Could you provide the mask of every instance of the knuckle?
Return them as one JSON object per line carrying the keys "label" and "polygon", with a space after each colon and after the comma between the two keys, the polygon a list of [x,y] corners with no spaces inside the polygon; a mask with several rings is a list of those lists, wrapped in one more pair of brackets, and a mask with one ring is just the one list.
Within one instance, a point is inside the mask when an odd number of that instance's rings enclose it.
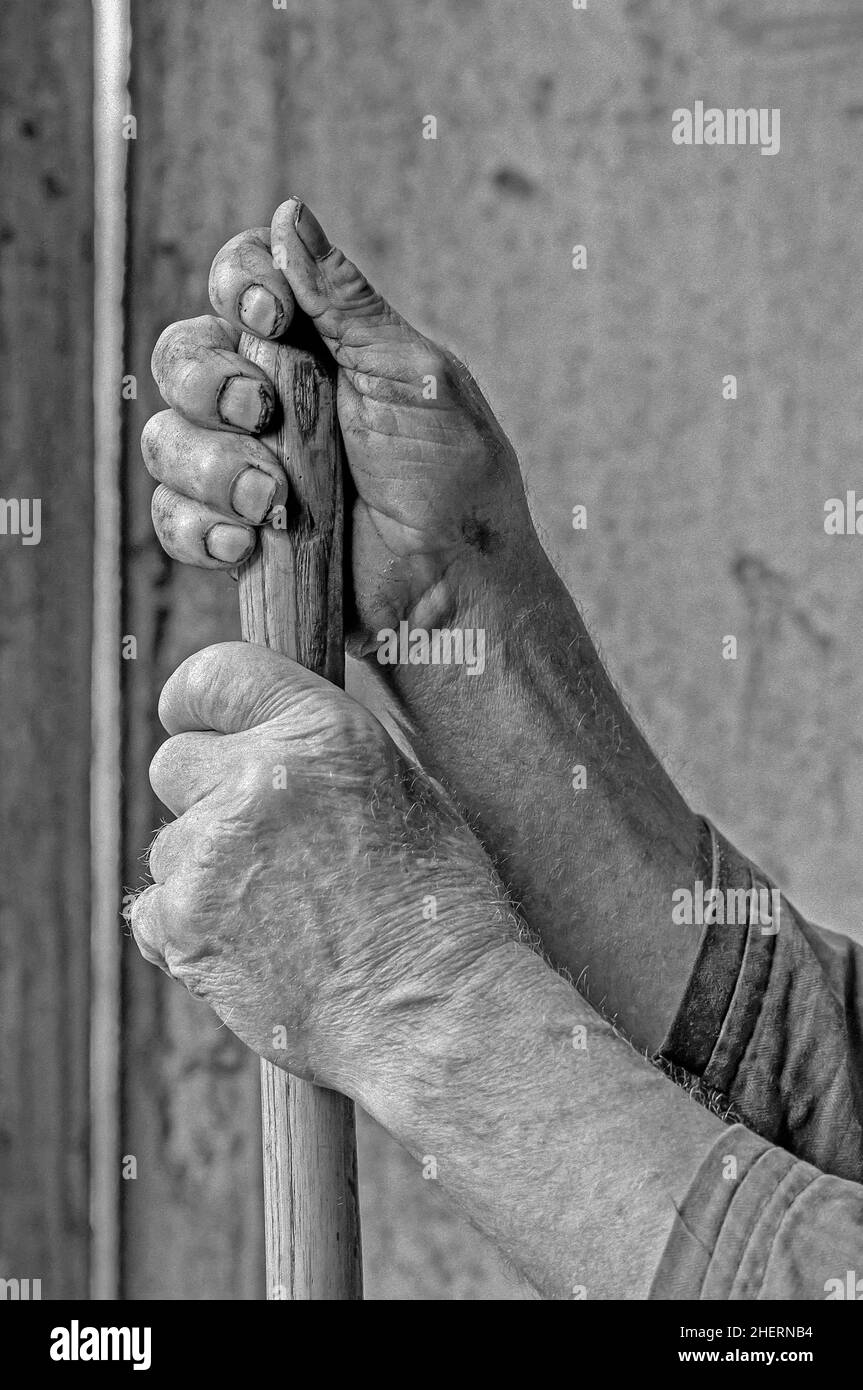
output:
{"label": "knuckle", "polygon": [[157,530],[161,533],[166,530],[175,512],[178,498],[176,493],[165,484],[160,483],[153,493],[151,500],[151,513],[153,522]]}
{"label": "knuckle", "polygon": [[195,734],[187,733],[180,733],[171,736],[162,743],[156,751],[151,761],[149,769],[150,780],[154,791],[158,791],[157,784],[164,786],[169,780],[174,786],[188,776],[189,768],[189,757],[195,753]]}
{"label": "knuckle", "polygon": [[151,359],[151,372],[156,382],[160,387],[168,375],[180,351],[180,341],[183,325],[179,322],[173,322],[162,331],[154,347]]}
{"label": "knuckle", "polygon": [[175,494],[171,515],[172,531],[171,540],[176,550],[187,556],[195,556],[201,549],[203,534],[209,524],[203,522],[194,506],[185,499]]}
{"label": "knuckle", "polygon": [[244,647],[249,644],[239,643],[234,644],[226,643],[212,645],[190,655],[169,677],[163,688],[159,703],[159,714],[163,724],[170,711],[174,717],[184,721],[190,718],[197,721],[203,700],[219,677],[224,660],[223,650],[231,646]]}
{"label": "knuckle", "polygon": [[167,508],[169,499],[172,495],[170,490],[165,484],[160,484],[154,491],[151,498],[151,513],[154,523],[158,525]]}
{"label": "knuckle", "polygon": [[208,320],[213,327],[214,336],[218,337],[214,345],[222,351],[236,352],[241,336],[240,331],[227,318],[216,316]]}
{"label": "knuckle", "polygon": [[150,763],[148,771],[149,781],[154,792],[158,795],[160,787],[164,787],[164,782],[173,757],[170,747],[173,740],[169,738],[159,746]]}
{"label": "knuckle", "polygon": [[201,315],[195,318],[174,322],[165,328],[156,343],[151,360],[151,370],[159,390],[169,402],[193,383],[202,358],[210,348],[232,348],[238,340],[238,336],[228,322],[210,315]]}
{"label": "knuckle", "polygon": [[[234,436],[220,435],[213,433],[193,444],[184,458],[184,468],[187,473],[194,473],[200,485],[203,494],[211,500],[216,500],[220,493],[219,483],[225,471],[226,463],[235,449]],[[244,466],[244,461],[241,457],[235,459],[237,471]]]}
{"label": "knuckle", "polygon": [[246,267],[250,250],[255,247],[269,242],[269,229],[260,227],[244,229],[226,242],[217,252],[212,262],[209,275],[210,285],[224,271],[242,270]]}
{"label": "knuckle", "polygon": [[158,478],[164,465],[166,438],[173,414],[169,409],[153,414],[145,423],[141,436],[141,452],[148,471],[151,475]]}
{"label": "knuckle", "polygon": [[152,885],[138,894],[130,906],[127,916],[129,928],[136,943],[142,951],[154,948],[157,943],[157,936],[155,928],[156,914],[154,910],[158,900],[157,896],[159,889],[159,885]]}
{"label": "knuckle", "polygon": [[246,644],[239,643],[217,643],[201,649],[190,656],[181,668],[184,676],[184,686],[191,708],[195,708],[195,702],[206,693],[219,678],[223,670],[232,659],[232,653],[225,649],[236,646],[245,652]]}
{"label": "knuckle", "polygon": [[174,822],[162,827],[151,844],[148,855],[148,863],[150,874],[156,883],[162,883],[167,878],[171,864],[175,861],[177,845],[175,827],[179,822]]}
{"label": "knuckle", "polygon": [[213,307],[219,308],[221,304],[221,296],[219,290],[219,282],[221,271],[230,243],[229,243],[217,252],[211,264],[208,275],[208,296]]}
{"label": "knuckle", "polygon": [[169,777],[174,781],[187,777],[194,767],[195,754],[197,750],[197,738],[194,732],[181,732],[172,735],[163,742],[156,751],[150,765],[151,776]]}
{"label": "knuckle", "polygon": [[194,348],[194,356],[177,356],[170,372],[166,374],[163,386],[163,394],[172,405],[195,403],[206,357],[206,347]]}

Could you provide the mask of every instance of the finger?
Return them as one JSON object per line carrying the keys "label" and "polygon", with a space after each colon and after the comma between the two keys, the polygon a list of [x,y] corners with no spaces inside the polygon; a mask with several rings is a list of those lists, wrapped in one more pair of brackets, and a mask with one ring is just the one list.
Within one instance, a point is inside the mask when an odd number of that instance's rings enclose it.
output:
{"label": "finger", "polygon": [[153,495],[151,506],[153,524],[161,545],[169,555],[183,563],[211,569],[231,569],[249,558],[256,546],[257,534],[252,527],[235,521],[203,503],[186,498],[164,485],[160,485]]}
{"label": "finger", "polygon": [[177,819],[162,826],[151,844],[148,855],[149,873],[154,882],[161,884],[181,874],[188,874],[190,870],[211,867],[218,852],[216,841],[203,827],[201,816],[197,815],[197,808],[202,808],[202,815],[206,813],[206,805],[200,800],[196,806],[185,812]]}
{"label": "finger", "polygon": [[271,383],[263,369],[236,354],[240,334],[229,324],[210,315],[170,324],[159,338],[152,356],[152,373],[165,402],[195,423],[216,429],[258,433],[267,426],[275,411],[275,394]]}
{"label": "finger", "polygon": [[[167,883],[168,879],[195,869],[208,869],[213,863],[218,851],[213,835],[207,834],[193,808],[161,828],[151,844],[147,860],[154,883]],[[202,806],[203,802],[198,801],[196,806]]]}
{"label": "finger", "polygon": [[136,897],[128,914],[128,922],[133,937],[142,955],[151,963],[168,973],[163,951],[165,941],[164,918],[164,890],[162,886],[153,884]]}
{"label": "finger", "polygon": [[258,525],[276,508],[285,504],[288,490],[287,478],[274,454],[259,440],[253,437],[209,430],[193,424],[175,411],[165,410],[147,420],[141,439],[142,454],[148,471],[155,479],[186,498],[202,502],[222,515],[225,520],[236,517]]}
{"label": "finger", "polygon": [[162,826],[152,841],[148,853],[148,863],[149,873],[154,883],[162,885],[176,869],[180,867],[185,857],[185,836],[180,822],[175,820]]}
{"label": "finger", "polygon": [[200,732],[187,732],[167,739],[157,750],[150,764],[149,775],[152,789],[161,802],[178,817],[182,815],[211,792],[224,780],[228,752],[223,739],[214,733]]}
{"label": "finger", "polygon": [[159,703],[159,718],[169,734],[200,730],[212,730],[224,734],[237,733],[264,723],[282,713],[298,700],[311,697],[320,699],[347,698],[328,682],[275,651],[252,643],[228,642],[208,647],[186,659],[165,684]]}
{"label": "finger", "polygon": [[274,265],[270,248],[270,228],[254,228],[237,235],[219,251],[212,264],[209,279],[209,297],[215,311],[235,326],[248,331],[261,338],[274,340],[281,337],[293,318],[295,304],[293,295],[282,272]]}
{"label": "finger", "polygon": [[313,320],[318,331],[339,364],[350,369],[354,363],[354,348],[368,346],[382,328],[401,323],[399,317],[370,284],[362,272],[337,248],[331,245],[320,224],[305,204],[292,196],[277,209],[271,224],[271,243],[274,263],[284,274],[300,307]]}

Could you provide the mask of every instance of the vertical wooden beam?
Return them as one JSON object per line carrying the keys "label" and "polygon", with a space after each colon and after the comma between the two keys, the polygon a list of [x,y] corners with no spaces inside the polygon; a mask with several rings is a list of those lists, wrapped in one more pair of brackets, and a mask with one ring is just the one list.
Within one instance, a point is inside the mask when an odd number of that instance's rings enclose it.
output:
{"label": "vertical wooden beam", "polygon": [[[0,135],[5,187],[0,224],[0,454],[3,466],[0,518],[0,998],[0,1277],[42,1279],[42,1298],[86,1298],[88,1290],[88,835],[93,421],[91,391],[92,315],[92,40],[90,0],[5,0],[0,15],[4,115]],[[35,545],[16,533],[13,501],[39,501],[41,537]]]}

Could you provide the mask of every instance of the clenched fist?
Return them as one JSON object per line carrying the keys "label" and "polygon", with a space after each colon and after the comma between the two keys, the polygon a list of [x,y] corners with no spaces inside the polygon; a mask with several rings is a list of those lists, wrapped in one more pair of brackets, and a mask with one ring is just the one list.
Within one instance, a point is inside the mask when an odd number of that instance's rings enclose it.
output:
{"label": "clenched fist", "polygon": [[257,437],[273,415],[275,392],[264,371],[236,354],[242,329],[275,341],[289,332],[296,304],[308,316],[338,366],[338,412],[355,493],[351,534],[354,650],[371,650],[377,632],[407,618],[421,627],[471,625],[464,612],[485,591],[495,591],[503,604],[544,559],[530,519],[516,456],[464,364],[414,329],[374,289],[359,269],[329,240],[307,206],[292,197],[276,211],[270,228],[255,228],[232,239],[215,258],[210,275],[210,299],[218,315],[175,323],[164,331],[153,353],[153,373],[169,409],[153,417],[144,430],[142,446],[147,467],[160,484],[153,498],[154,525],[165,549],[177,559],[209,568],[230,568],[249,556],[256,542],[256,527],[286,501],[287,481],[273,454]]}
{"label": "clenched fist", "polygon": [[178,817],[158,834],[149,856],[153,884],[135,900],[129,918],[143,954],[208,1003],[232,1030],[261,1056],[307,1079],[339,1089],[367,1105],[419,1067],[418,1054],[434,1055],[436,1034],[452,1015],[464,1020],[458,1001],[498,974],[501,949],[511,956],[518,929],[484,853],[442,790],[418,770],[407,765],[377,720],[342,691],[275,652],[251,644],[225,643],[190,656],[167,682],[160,703],[160,718],[171,736],[152,760],[151,781],[158,796]]}

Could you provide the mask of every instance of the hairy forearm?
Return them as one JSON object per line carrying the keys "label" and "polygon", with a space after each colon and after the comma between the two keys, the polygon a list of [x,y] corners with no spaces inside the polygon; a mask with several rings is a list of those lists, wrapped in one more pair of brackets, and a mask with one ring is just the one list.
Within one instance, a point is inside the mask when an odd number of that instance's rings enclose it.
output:
{"label": "hairy forearm", "polygon": [[658,1047],[675,1012],[694,959],[697,934],[671,922],[672,890],[690,885],[699,874],[698,823],[647,746],[605,672],[573,601],[544,556],[530,560],[508,586],[498,581],[468,595],[459,607],[458,622],[486,629],[486,665],[482,675],[407,665],[390,668],[393,690],[414,724],[413,738],[422,763],[451,789],[468,813],[502,877],[555,964],[568,970],[588,997],[642,1047]]}
{"label": "hairy forearm", "polygon": [[410,1057],[386,1083],[356,1098],[434,1173],[444,1189],[544,1296],[551,1298],[645,1298],[680,1202],[721,1122],[688,1099],[621,1039],[569,986],[524,945],[500,948],[424,1021],[414,1019]]}

